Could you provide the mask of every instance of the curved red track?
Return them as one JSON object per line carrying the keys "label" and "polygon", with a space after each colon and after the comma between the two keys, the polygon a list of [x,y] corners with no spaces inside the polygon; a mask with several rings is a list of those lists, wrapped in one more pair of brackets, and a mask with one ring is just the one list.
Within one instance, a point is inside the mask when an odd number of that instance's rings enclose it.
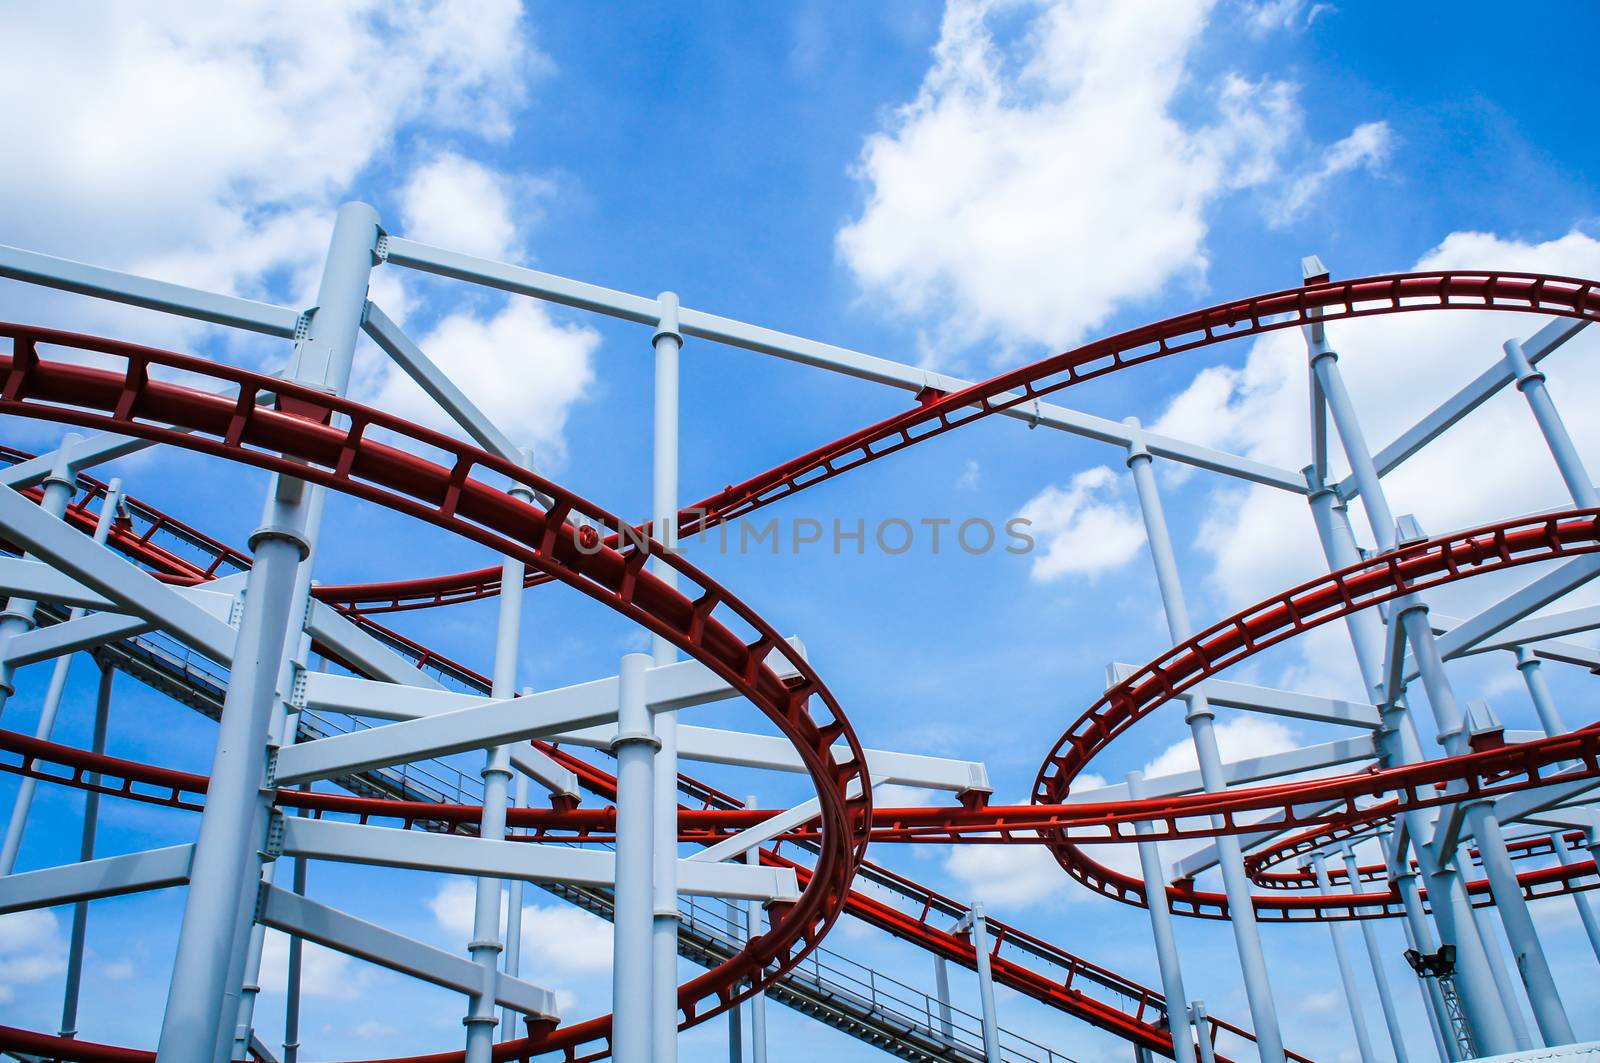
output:
{"label": "curved red track", "polygon": [[[547,481],[442,436],[416,429],[392,417],[276,380],[167,352],[23,326],[5,326],[16,353],[0,361],[0,411],[142,436],[288,473],[432,522],[533,565],[530,583],[558,579],[624,614],[699,659],[752,700],[797,744],[822,798],[822,857],[798,904],[746,951],[768,950],[780,969],[795,962],[837,918],[870,832],[887,840],[1042,832],[1069,873],[1088,865],[1078,844],[1124,839],[1134,819],[1157,819],[1159,837],[1192,836],[1180,819],[1220,815],[1228,832],[1250,829],[1236,814],[1275,804],[1292,815],[1302,802],[1337,797],[1344,802],[1337,814],[1291,818],[1327,831],[1373,818],[1356,800],[1394,793],[1394,807],[1416,807],[1537,785],[1554,762],[1579,760],[1584,771],[1600,774],[1600,733],[1592,730],[1507,749],[1358,776],[1114,806],[1062,805],[1073,775],[1123,728],[1202,678],[1267,645],[1360,607],[1478,571],[1595,550],[1597,515],[1577,512],[1544,521],[1543,539],[1517,522],[1408,549],[1384,560],[1389,580],[1366,564],[1310,584],[1203,632],[1107,693],[1062,739],[1041,770],[1033,805],[1022,809],[892,810],[875,817],[866,796],[850,800],[845,789],[856,773],[833,759],[829,747],[842,737],[862,760],[850,726],[814,672],[791,658],[801,679],[786,685],[765,662],[770,652],[788,656],[786,644],[737,600],[677,557],[665,560],[700,591],[694,598],[678,595],[644,570],[651,548],[618,552],[622,522]],[[1528,311],[1590,320],[1600,314],[1600,299],[1589,281],[1521,274],[1431,273],[1327,283],[1226,304],[1111,337],[949,395],[928,394],[921,405],[716,494],[682,516],[684,534],[728,520],[955,427],[1131,365],[1233,338],[1324,320],[1441,308]],[[321,588],[319,597],[373,612],[482,597],[497,592],[493,574],[469,573],[378,585]],[[685,986],[684,1016],[692,1023],[742,998],[710,987],[731,963]],[[38,359],[39,342],[96,351],[124,360],[122,374]],[[237,384],[237,402],[152,379],[152,365]],[[368,427],[381,427],[452,457],[448,468],[362,438]],[[472,476],[477,469],[523,483],[555,499],[548,513],[517,501]],[[573,514],[618,532],[593,556],[575,548]],[[281,395],[278,410],[256,408],[256,395],[267,390]],[[820,725],[805,709],[814,694],[827,708]],[[1449,795],[1427,792],[1451,781],[1465,788]],[[752,629],[752,641],[734,634],[729,622]],[[574,1059],[573,1028],[559,1032]],[[558,1048],[544,1042],[514,1046],[524,1051]],[[350,418],[349,429],[334,428],[335,412]]]}

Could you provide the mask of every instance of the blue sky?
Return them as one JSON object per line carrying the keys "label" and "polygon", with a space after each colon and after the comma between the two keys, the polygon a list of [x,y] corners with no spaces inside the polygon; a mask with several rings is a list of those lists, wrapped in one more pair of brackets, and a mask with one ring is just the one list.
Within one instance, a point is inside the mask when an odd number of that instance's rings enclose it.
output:
{"label": "blue sky", "polygon": [[[1554,3],[1523,19],[1487,3],[1432,7],[1273,0],[1100,5],[1061,3],[658,5],[322,5],[15,10],[0,85],[13,101],[0,126],[25,161],[0,169],[0,242],[299,306],[309,305],[333,210],[352,197],[373,202],[391,231],[646,295],[675,289],[686,305],[965,376],[985,376],[1088,339],[1198,306],[1298,283],[1300,255],[1318,252],[1338,277],[1432,267],[1497,267],[1600,277],[1593,140],[1581,134],[1594,8]],[[689,552],[783,631],[799,635],[867,744],[986,760],[1002,800],[1022,798],[1049,743],[1100,691],[1107,661],[1143,662],[1168,641],[1120,454],[1102,445],[1008,421],[968,427],[784,503],[777,515],[825,521],[1030,516],[1040,543],[1033,555],[879,554]],[[647,510],[651,364],[647,331],[382,268],[372,293],[560,482],[625,515]],[[682,495],[691,500],[904,407],[905,393],[694,341],[683,353]],[[1298,469],[1305,461],[1303,348],[1288,334],[1157,363],[1067,393],[1064,403]],[[1320,570],[1302,501],[1166,467],[1161,478],[1194,618],[1205,623]],[[1087,897],[1026,851],[906,852],[882,848],[876,858],[1153,985],[1144,913]],[[1516,397],[1503,395],[1391,479],[1394,505],[1437,532],[1560,503],[1560,486]],[[1537,324],[1463,313],[1343,326],[1334,333],[1370,436],[1382,444]],[[328,956],[307,999],[310,1059],[450,1048],[460,1040],[458,1000]],[[85,996],[84,1037],[152,1044],[182,895],[174,892],[97,904],[89,941],[102,973]],[[557,588],[530,597],[520,680],[548,688],[609,673],[639,637],[604,611]],[[318,575],[332,583],[489,564],[482,551],[335,500]],[[2,283],[0,315],[101,332],[276,370],[285,346]],[[133,493],[240,545],[254,526],[262,478],[191,457],[159,454],[116,465]],[[1351,1045],[1323,928],[1265,929],[1289,1045],[1335,1059]],[[429,875],[315,867],[315,895],[451,948],[464,945],[457,888]],[[59,1004],[63,912],[0,942],[0,1021],[52,1028]],[[111,751],[196,771],[209,763],[210,724],[121,681]],[[605,933],[548,903],[529,922],[587,947],[552,955],[531,944],[525,971],[571,994],[573,1019],[607,1008],[606,966],[573,957],[604,952]],[[1249,665],[1253,679],[1348,694],[1354,677],[1343,633],[1329,630]],[[1226,927],[1184,921],[1179,930],[1192,993],[1237,1022],[1246,1017]],[[1579,1032],[1597,1036],[1592,966],[1568,902],[1536,904]],[[466,606],[398,622],[422,641],[486,670],[493,606]],[[1071,1020],[1003,994],[1002,1021],[1086,1061],[1125,1057],[1125,1049]],[[1600,461],[1600,423],[1575,414],[1600,381],[1586,335],[1545,367],[1585,454]],[[1176,711],[1136,728],[1094,767],[1108,779],[1145,765],[1183,766]],[[193,818],[107,801],[104,852],[185,840]],[[875,1051],[772,1008],[774,1059],[878,1059]],[[81,801],[44,787],[22,865],[70,860]],[[1463,665],[1457,678],[1519,727],[1532,722],[1509,660]],[[357,363],[356,396],[437,423],[421,398],[368,348]],[[928,988],[926,959],[847,924],[830,945]],[[1221,719],[1234,755],[1320,740],[1315,728]],[[704,778],[772,805],[806,796],[789,780],[707,769]],[[57,737],[86,743],[93,679],[80,661]],[[48,669],[26,669],[3,726],[31,732]],[[6,441],[42,449],[56,430],[8,419]],[[1491,590],[1474,586],[1440,598],[1458,616]],[[716,1022],[685,1040],[709,1053],[722,1034]],[[1557,695],[1571,704],[1583,678],[1554,673]],[[725,706],[704,720],[749,727],[749,714]],[[269,989],[262,1030],[277,1030],[282,1010]],[[1384,928],[1396,980],[1400,932]]]}

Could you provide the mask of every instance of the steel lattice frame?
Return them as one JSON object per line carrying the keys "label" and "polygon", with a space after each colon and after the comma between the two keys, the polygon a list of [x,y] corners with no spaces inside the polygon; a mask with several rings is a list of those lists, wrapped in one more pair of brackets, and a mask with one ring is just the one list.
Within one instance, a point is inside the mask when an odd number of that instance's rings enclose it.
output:
{"label": "steel lattice frame", "polygon": [[[1600,781],[1600,723],[1562,734],[1546,704],[1546,735],[1506,736],[1477,710],[1461,719],[1442,660],[1486,646],[1600,667],[1600,655],[1558,637],[1600,625],[1588,616],[1525,619],[1600,573],[1600,501],[1533,366],[1600,313],[1595,281],[1528,274],[1452,271],[1333,281],[1313,263],[1304,286],[1168,318],[974,384],[680,307],[670,292],[652,300],[422,245],[384,233],[371,209],[356,203],[341,211],[317,308],[303,313],[0,247],[0,275],[295,340],[291,369],[276,378],[150,347],[23,325],[1,325],[0,411],[101,432],[40,457],[5,451],[0,531],[13,547],[0,588],[14,598],[0,621],[1,690],[19,665],[92,648],[103,661],[155,626],[220,666],[265,647],[265,663],[221,678],[233,728],[249,713],[257,752],[288,721],[327,708],[396,722],[343,735],[279,733],[270,778],[220,754],[214,779],[110,757],[0,730],[0,769],[37,781],[203,814],[199,844],[95,861],[87,832],[84,864],[12,874],[17,842],[8,837],[0,912],[88,899],[190,882],[184,932],[222,935],[203,961],[182,937],[173,987],[197,985],[191,969],[228,972],[205,1001],[167,1010],[161,1058],[211,1060],[250,1049],[250,994],[236,1000],[260,926],[273,925],[455,989],[469,998],[467,1051],[418,1059],[675,1059],[674,1033],[780,988],[846,912],[993,981],[1186,1063],[1229,1043],[1267,1059],[1306,1058],[1283,1050],[1254,921],[1330,922],[1363,1052],[1370,1053],[1338,924],[1400,915],[1424,952],[1440,938],[1459,946],[1464,1035],[1485,1052],[1518,1047],[1511,1017],[1490,991],[1471,904],[1500,906],[1546,1044],[1572,1040],[1524,900],[1569,892],[1592,924],[1582,893],[1599,884],[1587,795]],[[745,515],[921,442],[997,413],[1123,446],[1139,492],[1176,647],[1141,668],[1125,670],[1048,752],[1028,806],[991,805],[983,766],[867,749],[805,654],[725,588],[663,545]],[[656,519],[629,523],[533,472],[517,447],[365,296],[370,269],[385,262],[651,325],[658,359]],[[497,967],[498,943],[475,941],[467,962],[326,910],[316,939],[302,898],[258,876],[261,847],[274,854],[447,870],[579,888],[614,887],[618,958],[660,956],[662,891],[765,899],[770,919],[665,1005],[646,963],[618,964],[618,1015],[562,1026],[542,990]],[[676,352],[686,336],[726,343],[914,391],[913,407],[682,508],[676,495]],[[1306,476],[1044,403],[1061,389],[1158,359],[1295,326],[1307,333],[1317,432]],[[1308,497],[1332,571],[1191,635],[1149,465],[1160,456]],[[1150,908],[1164,987],[1159,994],[865,860],[871,843],[1047,845],[1066,873],[1109,898]],[[1524,391],[1572,495],[1572,508],[1421,540],[1396,527],[1378,480],[1509,383]],[[1451,309],[1541,314],[1555,320],[1376,456],[1367,452],[1324,331],[1330,321]],[[617,677],[519,699],[504,664],[522,588],[560,581],[653,634],[655,658],[624,658]],[[498,568],[364,584],[309,584],[319,519],[317,489],[337,491],[483,544],[506,559]],[[245,554],[81,471],[151,443],[207,454],[275,473],[267,517]],[[808,774],[817,799],[793,810],[754,810],[676,771],[708,738],[675,736],[678,709],[738,695],[776,725],[790,749],[724,732],[745,763]],[[1254,654],[1334,619],[1349,623],[1371,706],[1219,686],[1220,672]],[[1072,780],[1134,723],[1178,699],[1187,702],[1204,780],[1131,778],[1103,795],[1073,793]],[[1235,787],[1211,737],[1208,701],[1358,727],[1370,740],[1285,755]],[[1209,1016],[1184,993],[1167,913],[1234,920],[1255,1032]],[[502,596],[495,675],[487,678],[383,628],[375,615]],[[358,329],[366,332],[474,438],[475,447],[340,397]],[[391,766],[486,748],[483,804],[295,788],[317,778],[352,786]],[[1430,624],[1421,593],[1477,574],[1561,562],[1469,622]],[[0,1026],[0,1048],[80,1061],[150,1059],[153,1054]],[[1447,755],[1429,760],[1416,744],[1404,695],[1414,676],[1426,685]],[[872,788],[890,780],[958,794],[958,804],[874,808]],[[510,806],[511,746],[526,750],[516,767],[551,790],[550,809]],[[1381,550],[1357,556],[1340,507],[1360,496]],[[1324,417],[1331,414],[1354,472],[1344,483],[1328,483]],[[1137,843],[1144,876],[1119,873],[1093,856],[1101,843]],[[1164,866],[1159,841],[1212,840],[1210,862]],[[619,758],[615,776],[547,741],[610,746]],[[1442,1056],[1461,1058],[1448,1010],[1436,993],[1430,1017]],[[498,1002],[528,1019],[527,1034],[491,1046]],[[1488,878],[1464,882],[1455,849],[1470,836]],[[1198,891],[1191,877],[1213,863],[1224,870],[1225,893]],[[1385,863],[1359,865],[1351,846],[1384,837]],[[1000,1032],[986,1001],[981,1052],[998,1060]],[[332,677],[305,667],[311,648],[355,675]],[[229,875],[260,897],[253,913],[218,883]],[[1397,1054],[1404,1052],[1375,953],[1374,966]],[[1316,771],[1363,758],[1373,766],[1333,777]],[[704,860],[678,860],[672,842],[703,847]],[[1518,875],[1510,860],[1562,859]],[[67,614],[37,625],[35,601]],[[701,807],[665,803],[666,783]],[[1524,821],[1533,829],[1507,839],[1500,824]],[[1385,660],[1362,634],[1384,631]],[[20,841],[28,796],[11,820]],[[474,693],[442,690],[435,672]]]}

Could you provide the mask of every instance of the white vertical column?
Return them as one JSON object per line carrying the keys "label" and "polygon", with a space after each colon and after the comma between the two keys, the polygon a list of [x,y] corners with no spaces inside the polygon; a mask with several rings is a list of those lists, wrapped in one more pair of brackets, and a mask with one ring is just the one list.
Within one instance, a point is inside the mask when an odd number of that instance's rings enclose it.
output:
{"label": "white vertical column", "polygon": [[[1265,962],[1248,879],[1245,875],[1238,838],[1231,834],[1219,834],[1215,843],[1248,1002],[1250,1007],[1258,1050],[1262,1063],[1281,1063],[1285,1058],[1276,1007]],[[1152,558],[1170,632],[1175,642],[1186,639],[1192,632],[1172,544],[1152,466],[1152,457],[1144,444],[1139,419],[1128,417],[1124,422],[1132,432],[1126,460],[1135,483]],[[1214,714],[1203,694],[1185,695],[1189,724],[1205,792],[1217,793],[1227,790],[1220,751],[1214,732]]]}
{"label": "white vertical column", "polygon": [[[1470,917],[1460,918],[1466,902],[1446,860],[1439,859],[1440,867],[1430,868],[1430,890],[1436,918],[1457,947],[1457,986],[1479,1050],[1491,1053],[1510,1052],[1517,1048],[1486,967],[1487,958]],[[1310,366],[1320,386],[1358,488],[1378,549],[1391,550],[1397,543],[1396,524],[1358,418],[1338,367],[1338,355],[1328,344],[1320,322],[1306,329]],[[1419,662],[1431,651],[1435,662],[1439,658],[1425,614],[1426,606],[1411,595],[1396,600],[1392,622],[1400,622]],[[1440,664],[1431,679],[1424,664],[1424,684],[1437,720],[1456,705]],[[1420,828],[1424,823],[1413,816],[1407,822]],[[1436,702],[1435,693],[1449,703]],[[1440,733],[1450,730],[1441,722]]]}
{"label": "white vertical column", "polygon": [[[1527,1051],[1537,1047],[1525,1021],[1517,991],[1496,936],[1492,914],[1488,908],[1473,906],[1471,910],[1472,917],[1486,946],[1490,970],[1511,1024],[1519,1049]],[[1471,868],[1464,849],[1458,857],[1458,865],[1465,869]],[[1467,880],[1463,869],[1463,881]]]}
{"label": "white vertical column", "polygon": [[[507,886],[507,909],[503,969],[506,974],[515,977],[520,974],[520,943],[525,891],[525,882],[520,879],[511,879]],[[516,776],[514,797],[512,807],[528,807],[529,793],[529,780],[527,775],[519,772]],[[501,1040],[510,1040],[516,1036],[516,1021],[518,1013],[508,1007],[502,1009]],[[524,687],[519,693],[525,698],[533,693],[532,687]]]}
{"label": "white vertical column", "polygon": [[980,992],[981,1017],[985,1056],[985,1063],[1002,1063],[999,1044],[997,1016],[994,995],[992,967],[986,917],[983,902],[973,900],[970,912],[972,943],[974,947]]}
{"label": "white vertical column", "polygon": [[953,1021],[949,980],[948,961],[942,956],[935,956],[934,961],[937,999],[939,1003],[939,1031],[945,1044],[953,1044]]}
{"label": "white vertical column", "polygon": [[1196,1000],[1189,1005],[1189,1018],[1196,1031],[1201,1063],[1217,1063],[1211,1032],[1211,1022],[1205,1010],[1204,1001]]}
{"label": "white vertical column", "polygon": [[[1187,1000],[1166,888],[1166,879],[1158,842],[1151,840],[1140,840],[1137,845],[1145,891],[1145,899],[1166,1003],[1168,1028],[1173,1040],[1174,1058],[1178,1063],[1195,1063],[1194,1047],[1188,1034],[1188,1024],[1184,1009]],[[1128,773],[1126,779],[1130,799],[1138,800],[1146,796],[1143,772],[1135,770]],[[1153,824],[1141,821],[1135,824],[1136,834],[1143,836],[1153,833]]]}
{"label": "white vertical column", "polygon": [[[1343,989],[1345,994],[1360,1057],[1363,1063],[1374,1063],[1375,1057],[1352,966],[1349,959],[1348,950],[1341,923],[1336,920],[1328,920],[1327,924]],[[1322,894],[1329,895],[1332,891],[1324,856],[1319,851],[1311,857],[1318,887]]]}
{"label": "white vertical column", "polygon": [[[501,880],[483,875],[476,882],[473,938],[468,951],[482,971],[481,989],[469,997],[469,1010],[463,1021],[466,1027],[466,1063],[490,1063],[497,1023],[495,992],[501,948]],[[519,558],[504,556],[502,563],[491,698],[508,699],[515,694],[525,574],[525,565]],[[494,842],[505,839],[509,784],[512,773],[509,744],[488,749],[482,771],[483,799],[479,837]],[[533,500],[532,490],[516,485],[510,495],[524,502]],[[522,465],[532,468],[532,454],[522,451]]]}
{"label": "white vertical column", "polygon": [[[677,886],[678,831],[677,712],[653,713],[652,725],[660,747],[655,756],[655,807],[653,961],[655,966],[654,1045],[654,1063],[675,1063],[677,1056],[678,1000],[678,909]],[[677,545],[679,409],[679,354],[683,343],[678,321],[679,303],[676,293],[664,292],[657,297],[661,315],[653,339],[655,358],[652,530],[654,539],[670,551]],[[677,661],[676,648],[665,638],[654,636],[651,656],[656,666]],[[676,584],[675,571],[658,560],[651,560],[652,571],[671,586]]]}
{"label": "white vertical column", "polygon": [[[750,1015],[751,1047],[750,1063],[767,1063],[767,1047],[765,993],[755,993],[746,1003]],[[761,902],[752,900],[745,902],[746,940],[751,940],[763,933],[762,923],[764,906]],[[760,846],[754,846],[745,852],[746,862],[752,865],[760,865]],[[757,798],[749,795],[744,803],[747,808],[758,808]]]}
{"label": "white vertical column", "polygon": [[1507,363],[1515,375],[1518,387],[1527,401],[1561,475],[1576,504],[1582,508],[1600,508],[1600,497],[1568,432],[1548,392],[1544,374],[1531,366],[1519,341],[1512,338],[1503,345]]}
{"label": "white vertical column", "polygon": [[[163,1063],[214,1063],[225,1023],[235,1015],[224,1010],[236,942],[249,924],[240,922],[242,900],[260,884],[267,797],[262,793],[271,726],[299,566],[312,550],[307,528],[310,492],[302,481],[274,475],[261,525],[249,541],[255,557],[246,581],[243,610],[194,859],[158,1048]],[[341,394],[348,382],[378,233],[377,214],[366,204],[352,203],[340,209],[308,336],[297,344],[290,376],[297,382]]]}
{"label": "white vertical column", "polygon": [[652,1063],[654,980],[653,947],[653,854],[655,828],[652,821],[654,760],[659,741],[651,732],[644,674],[652,660],[644,654],[628,654],[622,658],[619,673],[618,731],[611,747],[617,761],[617,816],[614,906],[612,1058],[618,1063]]}
{"label": "white vertical column", "polygon": [[[74,904],[69,946],[60,1036],[73,1039],[76,1035],[88,909],[88,901],[79,901]],[[97,755],[105,752],[112,684],[113,670],[107,665],[101,665],[97,694],[91,751]],[[94,859],[100,793],[90,789],[86,794],[84,817],[80,846],[80,863]],[[90,773],[85,778],[91,784],[99,783],[98,773]]]}
{"label": "white vertical column", "polygon": [[[1374,919],[1356,919],[1360,927],[1396,1063],[1409,1063],[1403,1029],[1383,962]],[[1354,893],[1362,892],[1359,866],[1352,848],[1345,848],[1342,854],[1350,891]]]}

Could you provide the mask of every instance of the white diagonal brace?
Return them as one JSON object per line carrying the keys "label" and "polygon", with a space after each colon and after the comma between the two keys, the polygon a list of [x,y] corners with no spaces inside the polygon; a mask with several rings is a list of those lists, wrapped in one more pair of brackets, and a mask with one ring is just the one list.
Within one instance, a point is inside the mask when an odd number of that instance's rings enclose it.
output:
{"label": "white diagonal brace", "polygon": [[0,525],[9,539],[44,560],[58,566],[89,588],[115,603],[120,610],[146,618],[215,661],[225,664],[232,661],[236,630],[208,613],[188,598],[48,514],[12,489],[0,489]]}
{"label": "white diagonal brace", "polygon": [[[1514,649],[1520,646],[1558,639],[1562,636],[1600,628],[1600,606],[1590,606],[1524,619],[1505,628],[1462,652],[1466,655]],[[1465,623],[1462,619],[1440,614],[1430,613],[1430,623],[1436,634],[1443,635]]]}
{"label": "white diagonal brace", "polygon": [[689,856],[689,861],[714,863],[740,857],[750,849],[765,843],[775,837],[817,818],[820,813],[820,799],[812,798],[792,808],[778,812],[760,823],[742,830]]}
{"label": "white diagonal brace", "polygon": [[[473,961],[371,923],[279,887],[265,886],[258,920],[261,924],[364,960],[468,995],[480,991],[484,970]],[[551,1018],[558,1017],[554,993],[504,973],[497,973],[495,991],[497,1002],[529,1016]]]}
{"label": "white diagonal brace", "polygon": [[1600,573],[1600,555],[1586,555],[1574,559],[1528,583],[1455,627],[1438,639],[1438,652],[1446,660],[1464,655],[1473,647],[1587,582]]}
{"label": "white diagonal brace", "polygon": [[[296,817],[284,820],[283,854],[321,859],[540,882],[560,882],[611,887],[615,879],[615,854],[610,851],[581,849],[561,845],[485,840],[468,837]],[[709,864],[680,861],[680,893],[757,900],[792,900],[798,897],[798,884],[792,868],[766,868],[740,864]]]}
{"label": "white diagonal brace", "polygon": [[[49,564],[32,558],[0,557],[0,593],[102,611],[116,608],[114,602]],[[234,595],[243,585],[243,573],[235,573],[196,587],[174,587],[174,592],[189,599],[225,622],[231,615]]]}
{"label": "white diagonal brace", "polygon": [[522,465],[524,460],[520,449],[427,356],[375,303],[367,302],[363,329],[470,437],[486,450],[516,465]]}
{"label": "white diagonal brace", "polygon": [[[1390,472],[1514,380],[1516,375],[1503,357],[1374,456],[1374,463],[1380,475]],[[1522,346],[1530,364],[1536,364],[1586,325],[1586,320],[1559,318],[1548,323]],[[1348,500],[1357,492],[1352,475],[1338,485],[1338,494]]]}
{"label": "white diagonal brace", "polygon": [[[101,612],[19,633],[0,647],[5,662],[14,668],[90,648],[104,643],[145,633],[158,625],[144,619],[112,612]],[[203,588],[173,588],[223,622],[229,621],[235,599],[233,589],[242,588],[246,573],[236,573],[209,583]]]}
{"label": "white diagonal brace", "polygon": [[[456,252],[392,236],[387,243],[387,262],[653,326],[660,321],[660,306],[657,300]],[[679,322],[681,333],[914,392],[932,388],[948,393],[966,389],[971,381],[685,307],[680,309]],[[1307,489],[1302,475],[1261,462],[1148,432],[1144,442],[1152,454],[1303,495]],[[1127,427],[1118,422],[1044,402],[1027,402],[999,411],[1002,415],[1125,447],[1132,441]],[[1016,396],[996,397],[998,404]]]}
{"label": "white diagonal brace", "polygon": [[187,883],[191,870],[194,845],[184,844],[4,876],[0,876],[0,914],[164,888]]}

